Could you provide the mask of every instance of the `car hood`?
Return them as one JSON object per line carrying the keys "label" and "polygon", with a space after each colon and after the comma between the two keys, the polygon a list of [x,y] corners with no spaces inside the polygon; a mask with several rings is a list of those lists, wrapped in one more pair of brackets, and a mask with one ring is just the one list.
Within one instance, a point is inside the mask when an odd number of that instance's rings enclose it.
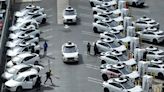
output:
{"label": "car hood", "polygon": [[138,78],[139,77],[139,73],[137,71],[133,71],[133,72],[127,75],[125,75],[132,79]]}
{"label": "car hood", "polygon": [[121,51],[122,52],[126,50],[126,47],[123,45],[120,46],[112,49],[118,50],[116,51]]}
{"label": "car hood", "polygon": [[8,80],[13,77],[13,74],[6,72],[5,71],[2,75],[2,77]]}
{"label": "car hood", "polygon": [[7,55],[12,57],[17,55],[18,53],[19,52],[15,52],[12,50],[8,50],[7,53]]}
{"label": "car hood", "polygon": [[26,9],[19,11],[18,10],[15,14],[16,17],[21,17],[25,15],[29,10],[24,10]]}
{"label": "car hood", "polygon": [[13,63],[12,61],[9,61],[6,65],[7,68],[9,68],[15,65]]}
{"label": "car hood", "polygon": [[16,26],[14,24],[13,26],[9,28],[9,30],[14,31],[20,29]]}
{"label": "car hood", "polygon": [[64,15],[64,17],[63,15],[64,19],[74,19],[78,16],[76,15]]}
{"label": "car hood", "polygon": [[63,56],[67,58],[70,57],[74,57],[78,56],[78,52],[74,52],[76,53],[63,53]]}
{"label": "car hood", "polygon": [[126,65],[133,66],[131,65],[136,65],[136,63],[135,59],[131,58],[133,59],[126,60],[128,61],[123,61]]}
{"label": "car hood", "polygon": [[31,16],[24,16],[26,17],[19,18],[18,17],[17,22],[21,22],[26,20],[31,18],[29,17]]}
{"label": "car hood", "polygon": [[5,82],[5,86],[12,87],[18,86],[22,83],[17,81],[16,81],[12,79],[8,80],[10,81]]}
{"label": "car hood", "polygon": [[121,30],[123,30],[123,26],[121,25],[119,25],[115,27],[111,27],[113,28],[120,31]]}
{"label": "car hood", "polygon": [[133,92],[142,92],[143,91],[141,87],[142,86],[135,86],[134,88],[130,89],[128,89],[128,91]]}

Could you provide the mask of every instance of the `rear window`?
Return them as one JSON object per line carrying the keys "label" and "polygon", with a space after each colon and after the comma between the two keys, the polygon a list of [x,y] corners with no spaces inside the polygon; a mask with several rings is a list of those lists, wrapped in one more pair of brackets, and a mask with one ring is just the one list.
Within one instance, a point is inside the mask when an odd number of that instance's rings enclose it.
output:
{"label": "rear window", "polygon": [[72,53],[76,52],[76,47],[74,46],[65,46],[63,50],[64,50],[64,53]]}
{"label": "rear window", "polygon": [[65,15],[75,15],[75,11],[73,10],[65,10]]}

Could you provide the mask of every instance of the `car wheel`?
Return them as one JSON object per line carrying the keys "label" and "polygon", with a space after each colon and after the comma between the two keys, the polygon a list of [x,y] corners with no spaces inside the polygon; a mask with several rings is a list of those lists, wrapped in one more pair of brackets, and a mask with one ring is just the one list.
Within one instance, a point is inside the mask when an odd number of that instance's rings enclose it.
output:
{"label": "car wheel", "polygon": [[102,60],[101,63],[102,64],[106,64],[106,61]]}
{"label": "car wheel", "polygon": [[16,92],[23,92],[23,90],[21,86],[19,86],[16,90]]}
{"label": "car wheel", "polygon": [[34,65],[38,65],[39,63],[40,62],[36,61],[35,60]]}
{"label": "car wheel", "polygon": [[36,53],[39,54],[41,52],[38,50],[36,50]]}
{"label": "car wheel", "polygon": [[35,36],[39,38],[40,36],[40,34],[36,34]]}
{"label": "car wheel", "polygon": [[94,23],[95,22],[99,19],[94,19]]}
{"label": "car wheel", "polygon": [[153,43],[156,44],[158,43],[156,39],[153,39]]}
{"label": "car wheel", "polygon": [[164,79],[164,75],[162,73],[158,73],[158,77],[161,79]]}
{"label": "car wheel", "polygon": [[36,45],[38,45],[38,42],[35,42]]}
{"label": "car wheel", "polygon": [[95,7],[94,3],[92,2],[90,2],[91,7]]}
{"label": "car wheel", "polygon": [[104,88],[104,92],[110,92],[108,88]]}
{"label": "car wheel", "polygon": [[108,76],[106,74],[102,74],[102,78],[105,82],[106,81],[108,80]]}
{"label": "car wheel", "polygon": [[134,2],[133,1],[132,6],[135,6],[136,8],[136,3]]}
{"label": "car wheel", "polygon": [[46,23],[46,18],[43,18],[41,23],[43,24]]}
{"label": "car wheel", "polygon": [[94,26],[93,31],[96,33],[98,33],[98,29],[95,27]]}
{"label": "car wheel", "polygon": [[96,10],[95,12],[94,10],[93,14],[97,14]]}

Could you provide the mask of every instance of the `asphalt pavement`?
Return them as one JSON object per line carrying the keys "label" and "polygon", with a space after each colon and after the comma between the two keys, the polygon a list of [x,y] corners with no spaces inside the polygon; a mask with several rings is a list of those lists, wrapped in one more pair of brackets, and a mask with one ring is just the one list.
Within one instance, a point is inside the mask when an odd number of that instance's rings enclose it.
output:
{"label": "asphalt pavement", "polygon": [[[47,22],[46,24],[40,26],[41,34],[41,40],[40,45],[42,46],[44,41],[46,40],[47,41],[49,46],[48,49],[47,55],[46,57],[42,57],[41,64],[46,67],[45,68],[45,69],[41,71],[42,79],[42,87],[40,91],[38,92],[103,92],[102,85],[102,80],[101,78],[99,66],[100,66],[99,59],[95,56],[91,55],[87,55],[86,47],[86,43],[89,42],[93,43],[92,42],[96,41],[99,37],[99,35],[94,33],[92,30],[92,25],[93,17],[91,8],[88,0],[70,0],[68,4],[77,9],[77,10],[79,17],[79,21],[77,25],[71,25],[70,24],[69,29],[65,29],[63,24],[58,24],[57,15],[57,0],[44,0],[33,3],[42,7],[45,8],[45,13],[46,13],[48,17]],[[141,8],[131,8],[132,12],[132,14],[138,18],[142,16],[143,15],[147,15],[153,18],[158,21],[161,25],[161,29],[164,29],[163,25],[164,21],[163,17],[164,13],[163,8],[164,10],[164,4],[163,0],[146,0],[147,7]],[[61,45],[68,41],[71,41],[77,44],[79,49],[80,55],[80,60],[78,64],[67,64],[63,63],[62,59],[61,50]],[[53,76],[52,75],[54,85],[51,85],[50,81],[48,81],[45,85],[43,84],[45,79],[45,73],[49,68],[52,70]],[[22,9],[24,6],[30,4],[28,3],[19,3],[18,8]],[[36,88],[32,90],[26,90],[23,92],[36,92]],[[150,45],[150,43],[144,43],[141,47],[146,47]],[[158,47],[162,49],[163,49],[163,45]],[[42,50],[41,54],[41,56],[43,52]],[[47,62],[50,61],[50,64]]]}

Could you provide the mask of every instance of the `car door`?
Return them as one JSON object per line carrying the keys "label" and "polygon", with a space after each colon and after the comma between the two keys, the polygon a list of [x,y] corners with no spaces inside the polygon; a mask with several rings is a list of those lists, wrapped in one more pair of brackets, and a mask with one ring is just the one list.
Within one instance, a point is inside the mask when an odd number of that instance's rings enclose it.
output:
{"label": "car door", "polygon": [[142,21],[137,21],[136,23],[136,27],[140,29],[143,29],[147,27],[147,23]]}
{"label": "car door", "polygon": [[151,52],[148,52],[146,56],[147,59],[150,60],[155,59],[155,53]]}
{"label": "car door", "polygon": [[31,89],[33,87],[33,83],[30,79],[29,76],[27,76],[22,84],[22,87],[25,89]]}
{"label": "car door", "polygon": [[120,72],[118,70],[114,69],[108,69],[107,74],[109,78],[119,77]]}
{"label": "car door", "polygon": [[140,34],[140,36],[142,40],[149,41],[149,34],[146,30],[146,32],[142,32],[142,34]]}
{"label": "car door", "polygon": [[36,82],[38,76],[36,75],[30,75],[30,80],[34,83],[32,85],[34,86]]}
{"label": "car door", "polygon": [[42,21],[41,18],[41,14],[37,14],[32,17],[33,18],[38,22],[41,22]]}
{"label": "car door", "polygon": [[98,27],[100,32],[103,32],[110,29],[108,29],[108,25],[106,25],[106,24],[101,22],[102,23],[98,23]]}
{"label": "car door", "polygon": [[109,83],[110,85],[110,89],[108,89],[112,92],[122,92],[122,90],[123,90],[121,85],[116,83]]}
{"label": "car door", "polygon": [[153,73],[157,75],[159,71],[160,67],[158,65],[154,65],[150,64],[149,66],[148,64],[148,73]]}
{"label": "car door", "polygon": [[98,48],[100,52],[104,52],[110,50],[110,47],[105,43],[98,43]]}

